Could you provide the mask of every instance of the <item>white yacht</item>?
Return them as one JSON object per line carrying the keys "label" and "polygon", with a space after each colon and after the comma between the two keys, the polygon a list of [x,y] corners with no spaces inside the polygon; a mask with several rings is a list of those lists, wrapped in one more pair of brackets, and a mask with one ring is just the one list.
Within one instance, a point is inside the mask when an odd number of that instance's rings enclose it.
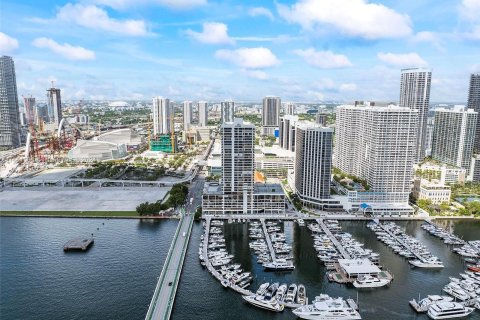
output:
{"label": "white yacht", "polygon": [[374,277],[369,275],[364,275],[366,276],[361,276],[356,279],[353,283],[354,287],[359,288],[371,288],[382,287],[389,284],[391,280],[385,279],[379,279],[378,277]]}
{"label": "white yacht", "polygon": [[301,226],[305,226],[305,223],[303,219],[299,218],[297,221],[298,225]]}
{"label": "white yacht", "polygon": [[263,264],[265,270],[280,271],[287,271],[294,270],[295,268],[292,261],[288,261],[284,259],[278,259],[271,262]]}
{"label": "white yacht", "polygon": [[428,316],[432,319],[437,320],[444,319],[461,318],[467,316],[474,311],[474,308],[466,307],[459,303],[453,302],[441,302],[432,305],[428,310]]}
{"label": "white yacht", "polygon": [[361,319],[360,313],[348,305],[346,301],[342,298],[332,298],[326,295],[321,296],[316,298],[313,304],[303,306],[292,311],[298,317],[302,319],[317,320],[327,320],[331,319],[342,320],[354,320]]}
{"label": "white yacht", "polygon": [[305,305],[307,301],[306,292],[305,286],[303,284],[299,284],[298,286],[297,297],[297,304]]}
{"label": "white yacht", "polygon": [[268,283],[264,283],[261,285],[260,286],[256,292],[257,295],[264,295],[266,293],[267,289],[268,288],[270,284],[267,282]]}
{"label": "white yacht", "polygon": [[471,297],[457,284],[453,283],[448,283],[443,289],[445,292],[453,296],[454,297],[463,301],[467,300]]}
{"label": "white yacht", "polygon": [[275,299],[275,298],[271,299],[267,299],[263,296],[253,295],[249,295],[251,296],[243,296],[243,299],[253,305],[267,310],[278,312],[280,312],[284,310],[284,305],[279,304]]}
{"label": "white yacht", "polygon": [[413,260],[409,260],[409,263],[413,265],[414,266],[422,268],[444,268],[444,266],[442,262],[440,260],[433,258],[434,259],[429,259],[422,261],[417,259]]}
{"label": "white yacht", "polygon": [[275,298],[278,302],[282,302],[284,300],[287,290],[287,285],[285,284],[283,284],[279,286],[276,293]]}
{"label": "white yacht", "polygon": [[288,288],[288,290],[285,298],[285,302],[288,303],[295,303],[295,299],[297,291],[297,285],[295,284],[291,284]]}
{"label": "white yacht", "polygon": [[452,297],[448,296],[432,295],[428,295],[427,297],[420,300],[418,302],[414,299],[409,302],[412,307],[418,312],[427,312],[429,307],[434,304],[442,302],[451,302],[455,299]]}

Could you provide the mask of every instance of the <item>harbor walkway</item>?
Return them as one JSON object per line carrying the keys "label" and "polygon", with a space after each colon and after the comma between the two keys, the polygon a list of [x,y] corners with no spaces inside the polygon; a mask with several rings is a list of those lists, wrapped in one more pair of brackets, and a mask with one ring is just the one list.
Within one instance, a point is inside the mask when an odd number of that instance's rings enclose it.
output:
{"label": "harbor walkway", "polygon": [[276,259],[275,253],[271,240],[269,233],[268,234],[265,222],[265,219],[260,219],[260,220],[265,237],[267,243],[267,247],[268,246],[272,261],[275,261]]}
{"label": "harbor walkway", "polygon": [[316,219],[317,222],[320,226],[324,232],[330,239],[344,259],[351,259],[350,255],[346,252],[344,248],[332,233],[324,223],[322,219]]}
{"label": "harbor walkway", "polygon": [[183,215],[179,223],[171,245],[163,268],[160,275],[158,282],[147,313],[145,319],[148,320],[162,320],[169,319],[172,310],[177,289],[191,233],[194,217],[191,215]]}

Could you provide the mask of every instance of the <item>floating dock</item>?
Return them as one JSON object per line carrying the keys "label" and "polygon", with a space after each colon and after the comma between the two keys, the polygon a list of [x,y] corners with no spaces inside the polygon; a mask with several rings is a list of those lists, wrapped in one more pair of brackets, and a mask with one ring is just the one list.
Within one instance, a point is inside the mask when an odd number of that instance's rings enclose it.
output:
{"label": "floating dock", "polygon": [[64,245],[63,249],[65,252],[72,251],[85,251],[89,249],[93,244],[94,242],[94,238],[85,238],[87,239],[81,238],[77,238],[69,241]]}
{"label": "floating dock", "polygon": [[[222,283],[224,279],[220,274],[212,265],[208,256],[208,243],[210,232],[211,218],[207,217],[205,220],[206,226],[206,230],[203,242],[203,250],[202,254],[204,257],[205,265],[208,271],[218,280]],[[243,295],[253,295],[254,293],[249,290],[240,287],[232,283],[230,283],[226,286]]]}
{"label": "floating dock", "polygon": [[275,251],[274,250],[269,233],[268,233],[265,222],[265,219],[260,219],[260,220],[264,234],[267,245],[268,246],[272,261],[276,261]]}
{"label": "floating dock", "polygon": [[351,259],[350,255],[346,252],[344,248],[333,234],[328,228],[323,221],[323,219],[316,219],[316,222],[319,224],[323,231],[330,239],[337,249],[344,259]]}

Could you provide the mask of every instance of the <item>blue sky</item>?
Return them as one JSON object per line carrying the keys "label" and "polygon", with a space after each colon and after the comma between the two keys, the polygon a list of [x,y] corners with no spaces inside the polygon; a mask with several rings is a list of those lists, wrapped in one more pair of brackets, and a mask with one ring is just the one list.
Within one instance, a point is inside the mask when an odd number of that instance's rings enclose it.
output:
{"label": "blue sky", "polygon": [[406,67],[427,67],[433,69],[431,101],[460,102],[466,101],[469,73],[480,71],[480,0],[293,0],[262,1],[258,0],[230,1],[198,0],[80,0],[74,1],[2,0],[0,46],[1,53],[13,56],[16,62],[18,95],[32,95],[41,100],[53,79],[66,99],[147,99],[159,95],[180,101],[184,99],[217,101],[229,98],[242,101],[259,101],[264,95],[278,95],[284,100],[304,102],[367,100],[398,101],[400,69]]}

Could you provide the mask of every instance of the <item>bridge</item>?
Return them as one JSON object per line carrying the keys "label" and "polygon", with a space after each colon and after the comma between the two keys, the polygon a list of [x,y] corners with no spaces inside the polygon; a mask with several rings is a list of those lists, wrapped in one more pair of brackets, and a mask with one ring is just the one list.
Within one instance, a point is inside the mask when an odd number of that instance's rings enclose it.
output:
{"label": "bridge", "polygon": [[158,319],[169,319],[173,306],[178,284],[182,270],[184,261],[193,224],[194,218],[192,214],[185,214],[181,218],[168,253],[164,266],[161,273],[146,316],[145,320]]}
{"label": "bridge", "polygon": [[[162,320],[169,319],[174,303],[174,301],[188,246],[194,219],[194,213],[197,207],[201,202],[203,186],[204,182],[203,178],[200,178],[194,182],[189,191],[187,198],[187,202],[181,218],[174,236],[162,270],[159,278],[145,318],[147,320]],[[191,203],[188,199],[192,199]]]}

